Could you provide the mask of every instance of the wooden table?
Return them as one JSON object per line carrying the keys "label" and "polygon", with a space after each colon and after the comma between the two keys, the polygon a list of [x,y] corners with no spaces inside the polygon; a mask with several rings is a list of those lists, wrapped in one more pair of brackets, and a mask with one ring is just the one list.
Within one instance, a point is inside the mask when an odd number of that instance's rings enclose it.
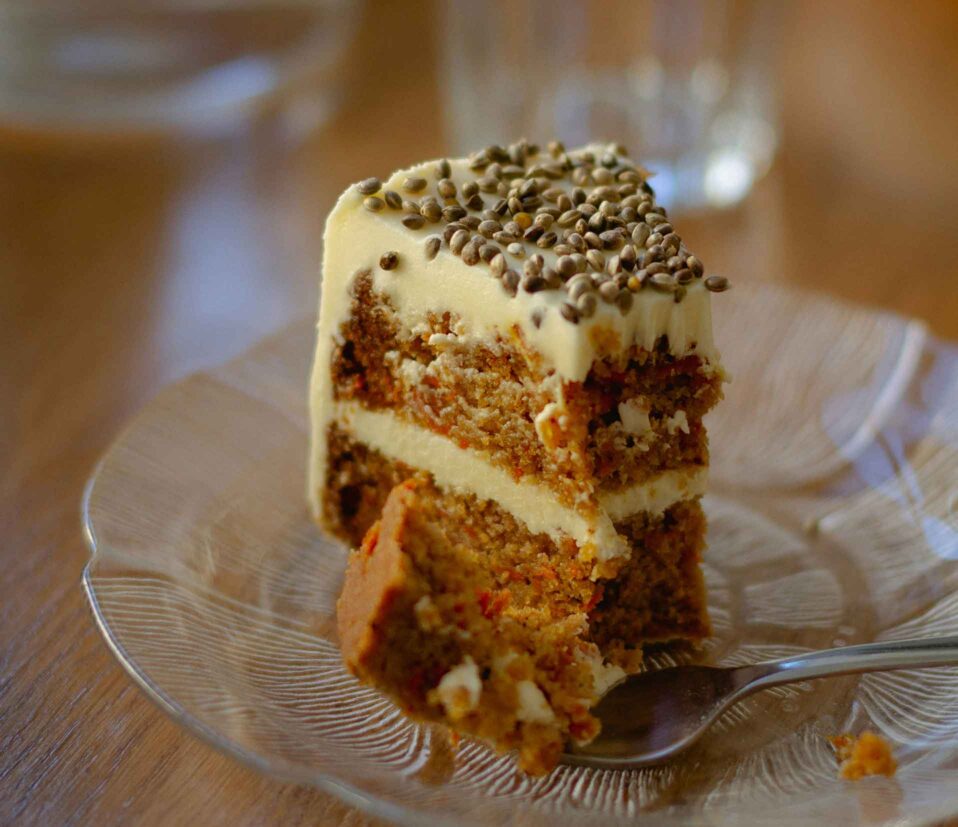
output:
{"label": "wooden table", "polygon": [[[5,536],[0,592],[0,824],[256,823],[367,824],[375,822],[322,793],[265,779],[223,757],[177,728],[151,705],[114,662],[92,624],[78,581],[87,556],[77,514],[82,487],[95,462],[126,419],[168,381],[232,355],[294,316],[312,313],[322,221],[337,192],[350,180],[443,151],[438,102],[432,83],[435,57],[428,42],[417,71],[374,75],[363,58],[428,27],[434,13],[428,5],[374,3],[342,77],[348,78],[345,108],[331,127],[296,147],[284,146],[269,122],[226,140],[197,142],[115,136],[92,140],[5,127],[0,132],[0,443],[3,447],[0,498]],[[685,222],[685,235],[714,270],[741,281],[772,278],[922,317],[941,335],[958,337],[958,95],[958,7],[946,3],[897,4],[884,0],[869,5],[798,3],[781,48],[785,135],[778,165],[745,206],[730,213]]]}

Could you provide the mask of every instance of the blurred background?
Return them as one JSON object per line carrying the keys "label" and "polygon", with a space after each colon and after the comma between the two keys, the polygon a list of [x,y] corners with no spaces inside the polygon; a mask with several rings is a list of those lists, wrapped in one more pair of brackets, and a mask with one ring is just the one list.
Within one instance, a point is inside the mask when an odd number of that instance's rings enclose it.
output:
{"label": "blurred background", "polygon": [[[147,809],[159,789],[196,817],[255,811],[281,798],[290,807],[340,807],[318,792],[287,795],[182,735],[134,692],[94,635],[77,583],[86,554],[77,530],[76,505],[91,467],[123,422],[165,382],[230,357],[291,320],[316,312],[324,216],[351,181],[495,141],[563,139],[569,146],[595,137],[620,141],[658,173],[653,183],[710,272],[730,276],[738,290],[757,280],[783,283],[921,318],[940,336],[958,338],[958,4],[950,0],[794,0],[503,1],[451,0],[0,0],[0,446],[7,461],[0,475],[4,524],[19,527],[7,544],[1,601],[12,641],[2,674],[31,689],[32,703],[58,720],[23,749],[68,770],[86,766],[82,748],[65,753],[80,719],[96,732],[98,716],[122,735],[124,772],[105,780],[70,771],[55,800],[107,814],[130,792]],[[14,764],[0,793],[26,812],[47,780],[40,759]],[[219,794],[196,782],[198,761],[216,764],[210,774]],[[171,775],[158,782],[150,773],[161,748]]]}

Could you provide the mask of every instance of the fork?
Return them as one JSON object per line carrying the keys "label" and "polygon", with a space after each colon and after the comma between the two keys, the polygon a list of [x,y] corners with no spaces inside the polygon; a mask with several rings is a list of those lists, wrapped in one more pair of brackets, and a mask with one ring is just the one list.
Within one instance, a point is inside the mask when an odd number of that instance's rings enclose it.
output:
{"label": "fork", "polygon": [[777,660],[736,667],[719,667],[699,665],[678,666],[632,676],[610,691],[594,709],[602,724],[602,732],[593,742],[582,746],[570,745],[563,757],[563,763],[609,769],[626,769],[663,762],[695,743],[725,710],[751,694],[778,685],[844,675],[900,669],[958,665],[958,635],[934,638],[888,641],[823,650]]}

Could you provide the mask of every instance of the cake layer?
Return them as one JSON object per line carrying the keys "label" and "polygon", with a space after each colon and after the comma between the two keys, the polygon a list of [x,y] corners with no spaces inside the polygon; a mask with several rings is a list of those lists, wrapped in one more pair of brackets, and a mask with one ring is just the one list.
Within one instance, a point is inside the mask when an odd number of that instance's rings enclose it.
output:
{"label": "cake layer", "polygon": [[[628,555],[629,550],[613,524],[641,512],[660,514],[677,501],[696,497],[704,493],[708,469],[698,466],[667,471],[646,482],[599,495],[597,512],[584,514],[558,502],[549,488],[529,478],[515,478],[471,449],[458,447],[452,440],[404,420],[390,411],[371,411],[354,402],[335,403],[335,424],[328,438],[332,444],[342,438],[367,446],[387,458],[401,463],[406,474],[410,468],[425,470],[444,488],[494,501],[503,509],[524,523],[532,533],[543,533],[554,537],[569,536],[581,546],[590,548],[596,559],[601,562]],[[335,455],[329,454],[331,472],[335,467]],[[394,477],[393,485],[402,480]]]}
{"label": "cake layer", "polygon": [[552,489],[565,506],[592,496],[594,492],[613,489],[650,479],[664,470],[708,463],[707,437],[701,419],[721,395],[721,378],[696,356],[676,358],[663,346],[650,354],[635,347],[628,354],[597,361],[584,382],[563,382],[543,373],[536,354],[509,340],[486,341],[469,334],[458,318],[432,316],[414,331],[403,331],[387,298],[373,292],[371,275],[362,273],[353,281],[350,317],[338,332],[331,378],[335,400],[353,399],[370,408],[394,408],[404,417],[481,453],[516,477],[532,477]]}
{"label": "cake layer", "polygon": [[696,497],[673,503],[661,513],[640,512],[616,522],[615,529],[631,553],[606,569],[606,576],[594,580],[592,568],[581,561],[577,544],[569,537],[556,538],[533,531],[493,501],[436,486],[430,475],[390,458],[334,428],[329,445],[331,461],[324,524],[355,547],[378,518],[391,489],[419,473],[455,528],[457,542],[466,544],[476,553],[472,564],[494,580],[498,588],[510,590],[510,607],[537,606],[552,613],[557,622],[568,615],[583,614],[589,629],[588,639],[598,644],[604,656],[633,669],[636,654],[644,642],[680,639],[698,641],[707,635],[709,628],[699,563],[704,544],[705,520]]}

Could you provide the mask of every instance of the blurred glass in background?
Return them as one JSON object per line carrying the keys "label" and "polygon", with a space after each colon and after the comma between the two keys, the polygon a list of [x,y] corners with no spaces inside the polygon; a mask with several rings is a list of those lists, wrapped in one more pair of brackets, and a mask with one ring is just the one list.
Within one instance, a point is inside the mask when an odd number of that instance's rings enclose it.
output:
{"label": "blurred glass in background", "polygon": [[308,94],[313,122],[324,122],[334,105],[336,86],[327,75],[351,39],[360,3],[349,0],[0,0],[0,116],[4,121],[30,125],[103,129],[143,126],[214,130],[232,126],[274,94],[302,92]]}
{"label": "blurred glass in background", "polygon": [[773,161],[779,133],[771,59],[778,39],[780,4],[758,0],[595,0],[587,3],[546,0],[446,0],[444,25],[440,32],[443,65],[440,72],[447,129],[453,151],[463,152],[488,143],[506,143],[521,134],[538,141],[556,136],[571,147],[594,139],[621,142],[656,173],[653,184],[661,200],[674,209],[732,205],[744,198]]}

